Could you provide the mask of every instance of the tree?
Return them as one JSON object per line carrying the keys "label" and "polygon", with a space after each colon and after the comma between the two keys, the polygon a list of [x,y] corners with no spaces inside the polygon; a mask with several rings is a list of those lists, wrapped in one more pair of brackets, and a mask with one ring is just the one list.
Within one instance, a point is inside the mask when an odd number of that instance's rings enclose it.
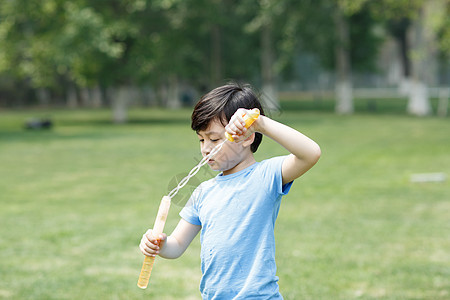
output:
{"label": "tree", "polygon": [[334,13],[334,22],[336,31],[335,54],[336,81],[335,85],[336,101],[335,111],[340,114],[349,114],[353,113],[354,108],[352,92],[351,59],[350,61],[350,35],[349,26],[341,8],[337,7]]}
{"label": "tree", "polygon": [[[345,114],[353,112],[352,89],[352,72],[369,68],[373,65],[381,39],[373,33],[373,26],[383,21],[404,45],[405,73],[418,82],[429,84],[431,72],[422,72],[438,51],[450,53],[450,24],[446,16],[450,9],[450,0],[384,0],[378,1],[356,0],[318,0],[314,1],[274,0],[212,0],[122,0],[100,1],[74,0],[17,0],[0,2],[0,75],[4,78],[13,78],[23,85],[30,85],[43,102],[58,97],[74,105],[83,105],[83,98],[93,99],[93,103],[112,104],[117,110],[117,121],[125,121],[127,105],[137,90],[142,88],[160,91],[160,103],[173,107],[179,106],[180,86],[194,86],[202,92],[228,79],[251,80],[262,87],[261,91],[276,103],[277,81],[292,70],[294,58],[301,53],[310,52],[319,58],[321,65],[336,74],[336,112]],[[417,114],[427,113],[426,104],[416,108],[416,100],[410,100],[410,112]],[[421,89],[419,83],[419,92],[411,93],[411,98],[424,93],[426,99],[426,87]]]}
{"label": "tree", "polygon": [[431,114],[431,107],[429,98],[428,87],[433,81],[432,77],[436,76],[437,70],[432,64],[436,59],[438,51],[444,52],[449,51],[445,46],[450,40],[450,38],[446,38],[446,33],[450,32],[448,25],[448,13],[450,10],[450,0],[432,0],[428,1],[422,0],[407,1],[389,0],[374,2],[370,2],[371,9],[375,17],[386,22],[391,34],[399,41],[406,85],[406,90],[409,98],[407,108],[408,113],[415,115],[422,116]]}
{"label": "tree", "polygon": [[424,1],[419,9],[411,30],[412,31],[411,38],[412,49],[411,53],[412,61],[412,86],[407,109],[410,114],[421,116],[429,115],[431,112],[431,106],[429,98],[428,86],[433,83],[436,84],[435,78],[438,72],[437,59],[439,50],[446,50],[442,45],[445,45],[445,37],[439,44],[438,37],[440,32],[448,32],[449,29],[444,27],[445,21],[448,17],[447,13],[450,9],[450,1],[442,0],[434,0],[430,1]]}
{"label": "tree", "polygon": [[278,52],[282,49],[277,49],[275,46],[280,39],[275,33],[275,29],[278,29],[279,25],[280,19],[285,11],[285,7],[286,1],[260,0],[255,2],[251,1],[247,1],[245,9],[255,11],[254,15],[246,25],[246,29],[249,33],[258,34],[260,43],[260,73],[262,85],[262,98],[266,108],[270,110],[275,110],[279,108],[279,104],[277,92],[277,79],[279,70],[276,69],[277,60],[280,55]]}
{"label": "tree", "polygon": [[286,50],[283,60],[286,67],[291,58],[287,55],[292,57],[299,54],[295,49],[299,48],[303,51],[314,53],[319,59],[323,68],[335,71],[335,91],[336,97],[335,112],[342,114],[349,114],[353,112],[352,80],[352,69],[372,68],[377,54],[376,50],[381,40],[375,35],[372,29],[375,23],[368,12],[366,0],[318,0],[313,3],[309,1],[290,1],[283,16],[287,19],[285,26],[286,35],[283,40],[283,44]]}

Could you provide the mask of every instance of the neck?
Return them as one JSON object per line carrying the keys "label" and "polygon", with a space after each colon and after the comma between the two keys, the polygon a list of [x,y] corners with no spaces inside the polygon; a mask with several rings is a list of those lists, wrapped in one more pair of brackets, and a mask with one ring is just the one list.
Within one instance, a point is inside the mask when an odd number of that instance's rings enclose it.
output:
{"label": "neck", "polygon": [[251,154],[245,159],[240,162],[232,168],[228,170],[224,171],[223,170],[223,175],[229,175],[240,171],[254,164],[256,161],[253,155],[254,154]]}

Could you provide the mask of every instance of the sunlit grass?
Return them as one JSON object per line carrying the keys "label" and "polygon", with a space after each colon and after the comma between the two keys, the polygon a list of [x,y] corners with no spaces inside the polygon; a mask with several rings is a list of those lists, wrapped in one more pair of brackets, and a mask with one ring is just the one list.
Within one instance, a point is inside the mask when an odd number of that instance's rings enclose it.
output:
{"label": "sunlit grass", "polygon": [[[199,159],[198,141],[189,127],[190,110],[171,111],[143,109],[130,111],[130,124],[112,125],[109,111],[26,111],[0,112],[0,299],[155,299],[199,299],[198,285],[200,277],[199,243],[198,238],[179,260],[157,260],[148,290],[142,290],[135,286],[143,258],[137,247],[142,233],[152,225],[160,199],[171,188],[170,181],[191,169]],[[289,195],[284,198],[276,227],[278,272],[280,287],[285,299],[448,299],[450,295],[450,222],[450,181],[436,183],[410,183],[410,176],[415,173],[443,172],[450,176],[450,124],[447,119],[408,117],[404,115],[358,114],[351,116],[339,116],[325,112],[303,112],[286,108],[273,117],[304,132],[319,143],[323,153],[318,165],[295,183]],[[33,116],[50,116],[56,123],[51,131],[26,131],[22,128],[24,120]],[[166,227],[169,234],[176,224],[181,204],[189,194],[192,185],[186,187],[172,208]],[[283,148],[266,138],[257,154],[258,159],[285,154]],[[206,168],[193,180],[193,184],[215,175]]]}

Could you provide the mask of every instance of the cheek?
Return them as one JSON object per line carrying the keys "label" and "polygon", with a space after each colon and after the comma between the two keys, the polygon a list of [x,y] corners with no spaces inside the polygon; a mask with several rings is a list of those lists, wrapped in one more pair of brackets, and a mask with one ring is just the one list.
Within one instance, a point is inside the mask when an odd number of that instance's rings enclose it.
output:
{"label": "cheek", "polygon": [[217,154],[217,160],[224,161],[232,161],[236,159],[237,156],[238,158],[240,151],[239,153],[240,148],[239,145],[235,144],[230,144],[232,145],[226,145],[226,147],[223,147],[221,151]]}
{"label": "cheek", "polygon": [[213,157],[213,160],[217,162],[223,162],[227,160],[227,156],[225,152],[223,151],[221,151]]}

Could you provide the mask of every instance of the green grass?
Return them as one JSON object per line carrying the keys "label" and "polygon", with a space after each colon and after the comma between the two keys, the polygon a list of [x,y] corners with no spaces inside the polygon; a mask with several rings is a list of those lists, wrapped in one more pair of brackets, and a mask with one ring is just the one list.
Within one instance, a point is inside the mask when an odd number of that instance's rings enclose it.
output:
{"label": "green grass", "polygon": [[[111,125],[109,110],[75,111],[52,110],[0,111],[0,299],[199,299],[198,286],[200,277],[199,242],[198,237],[183,256],[176,260],[157,259],[148,290],[140,290],[136,284],[143,258],[137,246],[144,231],[152,226],[160,199],[172,186],[171,181],[189,171],[200,158],[196,137],[189,128],[190,110],[173,111],[144,109],[130,111],[131,123],[124,125]],[[278,273],[280,287],[285,299],[448,299],[450,295],[450,180],[438,183],[410,183],[410,176],[415,173],[443,172],[450,176],[450,123],[448,119],[408,117],[402,114],[359,113],[352,116],[338,116],[328,112],[302,112],[288,104],[275,118],[307,134],[320,144],[323,154],[317,166],[294,183],[292,190],[283,200],[276,228]],[[178,221],[178,212],[195,184],[215,174],[204,168],[175,200],[165,230],[170,233]],[[56,126],[50,131],[27,131],[22,129],[23,121],[32,116],[52,116]],[[284,149],[266,138],[257,154],[258,159],[285,154]]]}

